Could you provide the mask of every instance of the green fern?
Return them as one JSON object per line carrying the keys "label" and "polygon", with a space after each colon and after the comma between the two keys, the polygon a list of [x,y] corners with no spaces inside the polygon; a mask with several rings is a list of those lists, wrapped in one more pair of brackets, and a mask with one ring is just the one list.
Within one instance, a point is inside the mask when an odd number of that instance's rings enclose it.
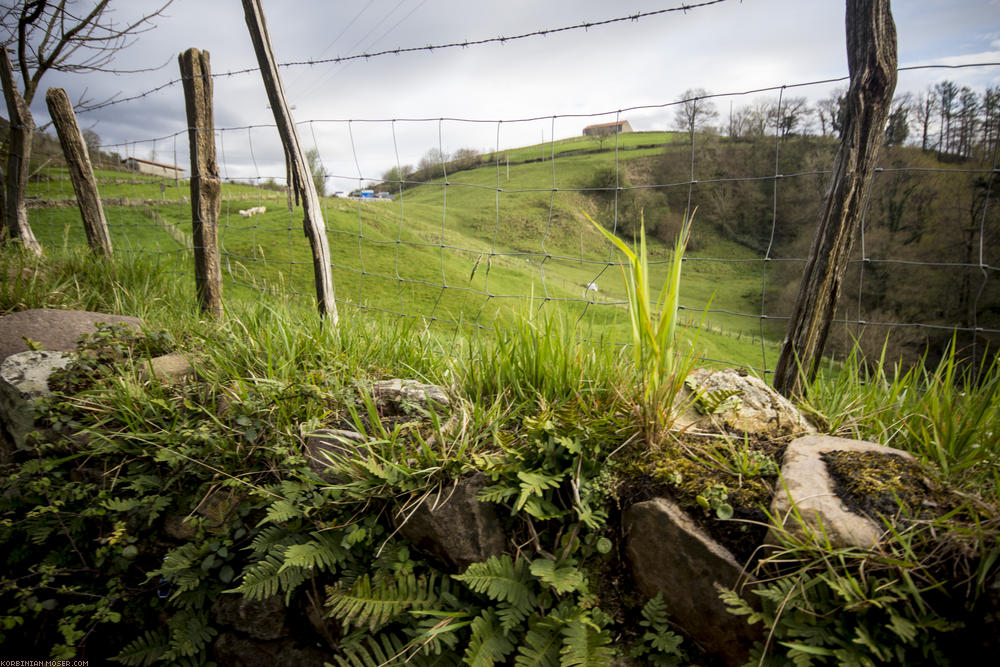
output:
{"label": "green fern", "polygon": [[203,651],[211,640],[218,632],[209,625],[207,610],[198,612],[190,610],[182,610],[172,616],[168,622],[170,637],[168,651],[162,655],[161,660],[173,663],[179,658],[193,656]]}
{"label": "green fern", "polygon": [[577,566],[576,560],[570,559],[558,562],[544,558],[533,560],[530,566],[530,572],[544,583],[560,594],[586,590],[586,580],[583,573]]}
{"label": "green fern", "polygon": [[240,586],[227,592],[238,592],[252,600],[262,600],[284,590],[288,598],[296,587],[308,578],[308,572],[302,568],[298,567],[285,568],[284,547],[279,547],[263,559],[245,568]]}
{"label": "green fern", "polygon": [[517,476],[520,481],[520,492],[517,500],[515,503],[515,510],[521,510],[532,496],[543,497],[546,490],[553,489],[559,486],[560,482],[566,473],[554,474],[547,474],[538,470],[522,470],[517,472]]}
{"label": "green fern", "polygon": [[609,664],[613,656],[613,650],[607,646],[610,642],[610,638],[606,632],[597,628],[585,615],[581,614],[579,618],[570,621],[562,628],[563,644],[560,654],[562,667],[576,667],[603,666]]}
{"label": "green fern", "polygon": [[297,534],[283,526],[273,525],[262,527],[259,532],[254,538],[248,548],[256,556],[264,555],[273,549],[275,546],[287,543],[289,536]]}
{"label": "green fern", "polygon": [[343,562],[346,556],[344,549],[340,545],[341,536],[339,532],[331,531],[327,532],[312,532],[310,541],[303,544],[289,545],[284,551],[284,561],[279,572],[295,567],[310,570],[333,571],[337,565]]}
{"label": "green fern", "polygon": [[526,611],[531,610],[536,604],[536,596],[530,584],[532,580],[526,560],[520,559],[515,563],[508,554],[493,556],[485,562],[471,564],[462,575],[452,575],[455,579],[461,581],[474,591],[485,594],[495,601],[508,602],[513,607]]}
{"label": "green fern", "polygon": [[639,641],[627,654],[632,658],[642,658],[647,662],[658,667],[666,667],[676,665],[685,657],[684,653],[681,649],[683,638],[675,633],[670,628],[667,606],[663,600],[662,593],[658,593],[656,597],[650,599],[642,608],[640,626],[646,629]]}
{"label": "green fern", "polygon": [[337,586],[327,587],[328,598],[327,603],[331,615],[342,623],[345,628],[366,626],[373,632],[384,626],[399,615],[411,609],[424,609],[437,603],[436,587],[437,579],[434,575],[427,577],[418,577],[412,574],[401,578],[383,577],[374,580],[365,574],[356,579],[349,591]]}
{"label": "green fern", "polygon": [[515,661],[516,667],[557,667],[560,663],[560,651],[563,641],[559,631],[560,623],[549,617],[543,617],[532,622],[519,649]]}
{"label": "green fern", "polygon": [[349,637],[341,644],[340,649],[346,654],[342,656],[335,656],[336,664],[340,667],[380,667],[384,665],[401,664],[400,658],[405,652],[405,643],[396,636],[389,633],[382,633],[376,636],[366,634],[351,642]]}
{"label": "green fern", "polygon": [[162,655],[166,653],[169,647],[169,639],[167,634],[159,629],[154,631],[148,631],[128,644],[115,656],[113,660],[129,667],[147,667],[157,662]]}
{"label": "green fern", "polygon": [[268,508],[265,516],[258,524],[258,526],[268,523],[282,523],[295,518],[299,518],[304,516],[302,510],[295,504],[289,500],[284,499],[280,499],[273,502]]}
{"label": "green fern", "polygon": [[487,609],[471,623],[472,632],[467,649],[464,654],[464,662],[471,667],[491,667],[496,663],[503,660],[514,648],[513,644],[509,641],[497,624],[496,616],[491,609]]}

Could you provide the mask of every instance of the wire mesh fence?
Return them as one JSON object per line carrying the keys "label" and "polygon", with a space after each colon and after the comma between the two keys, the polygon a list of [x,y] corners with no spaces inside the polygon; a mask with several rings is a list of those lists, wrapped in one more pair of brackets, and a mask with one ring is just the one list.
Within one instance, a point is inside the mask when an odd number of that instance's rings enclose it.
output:
{"label": "wire mesh fence", "polygon": [[[845,80],[835,79],[699,97],[694,102],[730,105],[728,126],[675,131],[665,123],[651,131],[603,134],[585,128],[618,127],[627,121],[682,112],[693,99],[598,113],[511,119],[430,118],[310,119],[298,123],[299,134],[315,154],[326,196],[322,202],[339,305],[415,318],[458,331],[488,330],[511,310],[558,311],[585,324],[586,336],[624,342],[626,302],[617,267],[621,262],[583,213],[628,239],[644,225],[662,262],[684,212],[696,209],[694,243],[686,259],[681,301],[686,319],[703,325],[709,359],[771,371],[821,206],[837,145],[833,116],[819,128],[805,128],[806,98],[820,98]],[[844,354],[856,340],[875,354],[887,340],[896,356],[914,359],[930,346],[932,355],[955,335],[978,356],[1000,340],[1000,213],[997,206],[997,119],[987,114],[962,154],[945,144],[945,129],[924,123],[924,146],[889,145],[868,198],[850,269],[844,281],[831,351]],[[301,213],[287,189],[284,166],[272,160],[278,142],[274,125],[215,128],[224,187],[219,239],[227,293],[308,300],[313,295],[310,250],[302,232]],[[153,175],[120,170],[130,158],[166,166],[188,164],[187,131],[181,116],[175,134],[101,147],[95,164],[116,251],[154,256],[185,278],[191,273],[191,211],[187,183],[175,170]],[[30,221],[43,246],[85,243],[69,182],[55,157],[36,167],[30,188]],[[535,133],[543,139],[532,146],[510,140]],[[404,164],[401,155],[425,154],[417,166]],[[927,129],[940,133],[938,144],[927,149]]]}

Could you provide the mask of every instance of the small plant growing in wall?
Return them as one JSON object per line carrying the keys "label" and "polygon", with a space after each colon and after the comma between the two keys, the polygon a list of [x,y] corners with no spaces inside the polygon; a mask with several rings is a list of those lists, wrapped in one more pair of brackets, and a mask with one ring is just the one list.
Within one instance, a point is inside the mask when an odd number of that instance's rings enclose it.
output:
{"label": "small plant growing in wall", "polygon": [[669,425],[673,402],[691,369],[694,359],[691,353],[681,354],[678,330],[679,292],[683,258],[690,236],[693,213],[684,215],[680,232],[674,244],[667,266],[667,276],[654,302],[650,276],[650,261],[646,240],[644,219],[640,224],[638,246],[632,248],[585,213],[586,218],[625,256],[627,263],[621,265],[626,292],[631,330],[633,360],[641,387],[641,408],[645,413],[642,419],[648,428],[659,429]]}

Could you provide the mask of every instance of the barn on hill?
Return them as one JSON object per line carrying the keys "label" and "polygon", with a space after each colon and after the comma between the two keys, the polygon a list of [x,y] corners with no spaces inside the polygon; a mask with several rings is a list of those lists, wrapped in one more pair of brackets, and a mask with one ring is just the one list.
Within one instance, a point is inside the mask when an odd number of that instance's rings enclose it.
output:
{"label": "barn on hill", "polygon": [[584,136],[607,136],[616,134],[632,132],[632,128],[630,124],[627,120],[591,125],[584,128],[583,133]]}
{"label": "barn on hill", "polygon": [[158,176],[165,176],[171,178],[182,178],[184,169],[175,165],[167,164],[131,157],[122,160],[123,166],[128,170],[137,173]]}

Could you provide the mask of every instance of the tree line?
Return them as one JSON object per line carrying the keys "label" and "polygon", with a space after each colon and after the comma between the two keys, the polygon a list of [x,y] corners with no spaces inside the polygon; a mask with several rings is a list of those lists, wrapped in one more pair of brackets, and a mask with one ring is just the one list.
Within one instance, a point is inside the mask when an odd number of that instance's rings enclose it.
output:
{"label": "tree line", "polygon": [[[932,358],[952,339],[952,328],[1000,329],[1000,188],[992,173],[998,146],[1000,87],[978,92],[946,81],[930,87],[920,95],[905,94],[895,100],[886,129],[886,142],[864,216],[864,239],[855,246],[854,262],[842,286],[839,320],[899,324],[895,326],[855,324],[838,329],[831,351],[845,355],[858,339],[866,353],[877,358],[887,340],[889,357],[914,363],[927,350]],[[675,127],[689,132],[692,142],[668,145],[655,167],[653,177],[667,223],[646,216],[647,224],[667,226],[690,204],[698,206],[698,223],[775,261],[762,268],[765,291],[756,297],[770,318],[790,314],[800,276],[824,202],[842,119],[842,92],[835,92],[812,106],[798,98],[763,100],[732,109],[724,129],[709,125],[720,118],[713,99],[703,91],[687,91],[675,114]],[[997,334],[960,332],[959,343],[980,353],[1000,343]],[[936,328],[909,326],[917,322]]]}

